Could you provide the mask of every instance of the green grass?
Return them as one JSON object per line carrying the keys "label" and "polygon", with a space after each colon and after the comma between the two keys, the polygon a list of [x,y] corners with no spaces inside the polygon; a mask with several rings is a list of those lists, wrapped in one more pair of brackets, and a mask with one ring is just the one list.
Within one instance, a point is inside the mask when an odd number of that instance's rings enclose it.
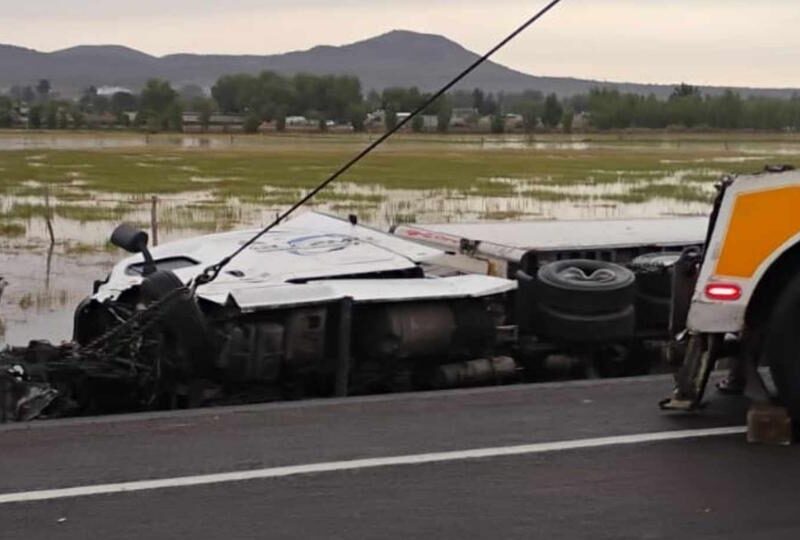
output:
{"label": "green grass", "polygon": [[0,222],[0,237],[13,238],[17,237],[21,237],[25,235],[27,231],[25,225],[20,224],[12,222],[8,223]]}
{"label": "green grass", "polygon": [[[58,204],[50,209],[51,215],[80,222],[99,221],[107,221],[120,220],[132,210],[128,205],[118,205],[114,207],[108,207],[92,205]],[[49,210],[45,204],[13,203],[7,211],[0,213],[0,219],[11,219],[15,218],[29,220],[35,218],[44,218]]]}
{"label": "green grass", "polygon": [[[534,136],[535,143],[591,141],[588,150],[563,147],[496,148],[482,143],[503,140],[497,137],[462,135],[404,135],[378,150],[341,178],[339,191],[323,190],[314,202],[336,211],[378,211],[390,222],[414,221],[426,211],[415,201],[390,204],[393,190],[418,190],[420,199],[455,201],[485,197],[525,198],[543,202],[590,203],[601,200],[633,205],[656,199],[704,203],[712,197],[702,184],[717,180],[722,170],[732,174],[758,171],[763,165],[756,161],[714,163],[715,157],[733,160],[761,153],[764,162],[791,162],[776,145],[793,145],[800,155],[800,137],[780,134],[754,134],[629,132],[624,133]],[[175,195],[188,201],[180,207],[174,202],[159,205],[159,223],[166,230],[218,231],[232,228],[247,220],[242,207],[249,208],[249,221],[261,209],[287,208],[359,151],[371,137],[364,135],[299,135],[248,137],[237,135],[234,139],[243,143],[219,148],[183,148],[171,142],[176,136],[152,136],[152,147],[110,149],[0,151],[0,196],[9,198],[0,211],[0,235],[8,237],[26,235],[25,227],[18,222],[45,217],[44,195],[48,192],[55,217],[77,222],[114,222],[126,219],[145,219],[151,195]],[[573,186],[622,185],[622,193],[590,195],[570,191]],[[112,137],[136,139],[141,135],[75,133],[73,137]],[[515,210],[503,208],[480,217],[511,218]],[[663,183],[668,178],[680,178],[678,182]],[[229,136],[211,137],[221,142]]]}
{"label": "green grass", "polygon": [[[310,189],[352,155],[352,150],[323,146],[312,151],[290,147],[206,151],[165,149],[74,151],[18,151],[0,152],[0,192],[20,194],[41,192],[41,188],[28,188],[22,183],[32,180],[49,185],[54,192],[68,187],[71,200],[77,200],[77,193],[106,192],[129,194],[162,194],[209,190],[217,197],[264,197],[264,186],[290,190]],[[698,160],[720,156],[724,151],[688,143],[679,149],[643,145],[630,150],[608,146],[587,150],[480,150],[433,144],[428,149],[419,144],[390,146],[373,154],[343,177],[344,181],[393,189],[467,189],[488,194],[503,190],[485,181],[491,178],[534,179],[538,182],[559,185],[628,181],[638,182],[686,170],[688,165],[681,163],[662,163],[664,159]],[[723,167],[731,173],[750,172],[759,167],[751,163],[729,163]],[[83,186],[71,185],[77,178],[66,173],[76,173]],[[784,161],[778,156],[772,156],[765,161]],[[739,156],[734,150],[724,155]],[[707,178],[702,171],[692,173]]]}

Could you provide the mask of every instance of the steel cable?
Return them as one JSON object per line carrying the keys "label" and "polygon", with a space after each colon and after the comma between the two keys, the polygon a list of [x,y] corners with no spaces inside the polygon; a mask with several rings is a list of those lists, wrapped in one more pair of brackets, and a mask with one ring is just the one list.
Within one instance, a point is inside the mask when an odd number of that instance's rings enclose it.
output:
{"label": "steel cable", "polygon": [[233,259],[256,242],[263,236],[313,198],[320,192],[405,126],[415,117],[421,113],[478,67],[485,62],[498,51],[541,18],[563,0],[553,0],[544,7],[486,53],[461,72],[454,78],[414,110],[406,117],[343,165],[325,180],[299,200],[231,254],[215,264],[206,268],[193,282],[193,290],[201,285],[209,283],[217,277],[223,268],[229,264]]}

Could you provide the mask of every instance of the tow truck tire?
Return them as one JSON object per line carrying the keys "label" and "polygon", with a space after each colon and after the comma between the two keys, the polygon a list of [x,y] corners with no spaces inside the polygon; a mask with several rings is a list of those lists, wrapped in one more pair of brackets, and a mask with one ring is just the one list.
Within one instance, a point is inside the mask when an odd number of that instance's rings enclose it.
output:
{"label": "tow truck tire", "polygon": [[649,296],[669,298],[672,293],[672,283],[673,269],[675,264],[681,256],[681,252],[655,252],[642,255],[634,259],[629,266],[636,276],[637,287],[640,292]]}
{"label": "tow truck tire", "polygon": [[590,315],[566,313],[540,304],[538,316],[538,333],[543,337],[557,342],[568,343],[610,343],[630,340],[634,334],[636,322],[634,306],[630,305],[616,312]]}
{"label": "tow truck tire", "polygon": [[539,304],[563,313],[578,315],[589,315],[615,313],[628,308],[633,304],[635,293],[635,275],[628,269],[610,262],[593,260],[563,260],[544,265],[538,270],[536,293]]}
{"label": "tow truck tire", "polygon": [[764,361],[768,364],[780,398],[795,423],[800,423],[800,333],[797,326],[800,321],[800,275],[797,275],[789,284],[780,295],[770,318],[764,342]]}

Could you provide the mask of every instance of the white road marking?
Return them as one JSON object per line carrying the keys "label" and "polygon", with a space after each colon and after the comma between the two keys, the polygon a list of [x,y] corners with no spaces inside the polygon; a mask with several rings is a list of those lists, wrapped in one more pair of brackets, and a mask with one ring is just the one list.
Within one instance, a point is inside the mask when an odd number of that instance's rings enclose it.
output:
{"label": "white road marking", "polygon": [[0,504],[27,502],[162,489],[247,481],[254,480],[382,467],[423,464],[554,452],[580,449],[724,436],[746,433],[746,427],[724,427],[719,428],[673,431],[617,436],[488,448],[341,461],[289,466],[151,480],[146,480],[1,494]]}

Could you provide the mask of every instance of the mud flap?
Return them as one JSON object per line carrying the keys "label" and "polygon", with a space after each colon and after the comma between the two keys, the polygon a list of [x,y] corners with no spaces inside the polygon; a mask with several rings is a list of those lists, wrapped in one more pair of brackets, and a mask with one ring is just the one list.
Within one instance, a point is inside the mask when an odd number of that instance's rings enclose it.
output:
{"label": "mud flap", "polygon": [[702,401],[710,375],[716,364],[718,358],[723,336],[718,334],[692,334],[689,338],[686,354],[683,364],[676,375],[676,385],[671,397],[663,400],[659,404],[663,410],[692,411],[702,407]]}

